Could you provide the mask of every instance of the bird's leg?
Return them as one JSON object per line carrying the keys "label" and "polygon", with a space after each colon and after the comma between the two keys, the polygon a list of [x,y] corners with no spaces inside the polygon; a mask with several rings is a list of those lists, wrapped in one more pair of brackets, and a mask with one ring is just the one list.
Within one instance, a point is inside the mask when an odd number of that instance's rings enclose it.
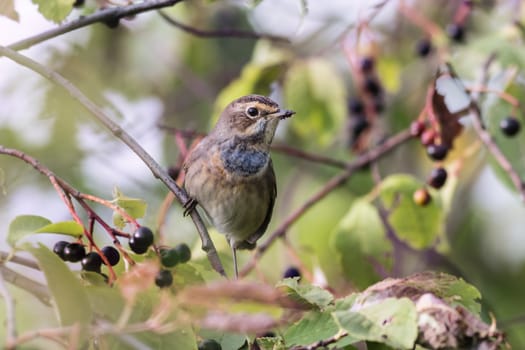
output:
{"label": "bird's leg", "polygon": [[188,215],[194,210],[198,203],[197,200],[193,199],[194,198],[189,198],[183,206],[184,209],[183,216],[187,216]]}
{"label": "bird's leg", "polygon": [[237,250],[233,242],[230,242],[230,246],[232,250],[233,261],[234,269],[234,279],[237,280],[238,278],[238,271],[237,258],[237,254],[236,252]]}

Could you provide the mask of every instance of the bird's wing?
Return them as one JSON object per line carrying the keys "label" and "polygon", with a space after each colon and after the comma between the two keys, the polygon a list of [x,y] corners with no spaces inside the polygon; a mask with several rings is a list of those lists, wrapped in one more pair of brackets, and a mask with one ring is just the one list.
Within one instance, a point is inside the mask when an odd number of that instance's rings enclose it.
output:
{"label": "bird's wing", "polygon": [[272,216],[275,199],[277,195],[277,191],[275,175],[271,158],[267,168],[268,173],[263,176],[271,192],[270,191],[269,201],[267,209],[266,215],[262,223],[256,231],[249,237],[245,241],[248,247],[250,246],[254,247],[257,241],[265,232],[268,226]]}

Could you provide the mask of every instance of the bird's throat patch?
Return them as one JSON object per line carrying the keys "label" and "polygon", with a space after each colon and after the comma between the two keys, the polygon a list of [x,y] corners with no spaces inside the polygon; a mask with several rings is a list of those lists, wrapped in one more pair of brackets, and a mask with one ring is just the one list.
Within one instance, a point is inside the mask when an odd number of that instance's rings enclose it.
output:
{"label": "bird's throat patch", "polygon": [[230,172],[240,176],[251,176],[258,173],[268,164],[269,154],[263,151],[255,149],[243,143],[239,143],[235,145],[231,145],[221,151],[221,157],[225,169]]}

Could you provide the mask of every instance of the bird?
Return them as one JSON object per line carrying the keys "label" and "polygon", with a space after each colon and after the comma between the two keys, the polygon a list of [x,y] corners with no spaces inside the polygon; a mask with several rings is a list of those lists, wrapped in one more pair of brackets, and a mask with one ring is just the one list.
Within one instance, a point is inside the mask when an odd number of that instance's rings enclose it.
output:
{"label": "bird", "polygon": [[254,249],[257,241],[265,233],[271,219],[277,193],[275,173],[270,155],[270,149],[279,121],[294,115],[294,111],[280,108],[278,103],[265,96],[252,94],[237,98],[225,107],[212,131],[189,150],[183,165],[185,176],[183,186],[190,198],[184,205],[186,215],[198,206],[202,208],[216,229],[225,236],[232,250],[235,279],[238,279],[237,249]]}

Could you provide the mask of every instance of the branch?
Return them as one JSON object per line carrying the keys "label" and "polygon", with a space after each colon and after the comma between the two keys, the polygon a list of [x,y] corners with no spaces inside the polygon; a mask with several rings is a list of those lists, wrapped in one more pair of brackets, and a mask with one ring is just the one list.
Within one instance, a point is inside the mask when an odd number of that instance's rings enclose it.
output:
{"label": "branch", "polygon": [[3,264],[0,264],[0,271],[5,281],[10,283],[20,288],[33,295],[40,300],[43,304],[47,305],[51,305],[51,297],[48,288],[44,285],[26,277],[15,271],[7,267]]}
{"label": "branch", "polygon": [[[55,28],[11,44],[7,46],[9,49],[17,51],[25,49],[50,39],[75,30],[99,22],[105,22],[109,20],[117,20],[121,18],[130,16],[156,9],[172,6],[183,0],[150,0],[147,1],[126,6],[109,8],[97,11],[96,13],[78,19]],[[6,55],[5,53],[0,52],[0,57]]]}
{"label": "branch", "polygon": [[239,30],[231,29],[227,29],[208,31],[197,29],[179,22],[174,19],[162,11],[159,10],[158,12],[161,17],[166,21],[175,27],[201,38],[227,38],[250,39],[266,39],[274,41],[286,43],[290,43],[289,39],[282,37],[269,34],[260,34],[250,31]]}
{"label": "branch", "polygon": [[[471,94],[472,102],[469,111],[472,117],[474,128],[478,135],[489,151],[502,168],[504,170],[508,173],[512,182],[521,196],[521,200],[525,202],[525,185],[517,172],[498,146],[497,145],[492,136],[486,129],[483,123],[480,110],[478,105],[479,93],[475,93]],[[488,70],[496,56],[492,53],[486,61],[483,67],[482,73],[479,79],[480,83],[476,85],[482,86],[486,85],[485,82],[488,78]]]}
{"label": "branch", "polygon": [[364,167],[385,155],[399,145],[412,138],[410,130],[405,130],[390,138],[380,145],[359,156],[356,160],[348,165],[345,171],[334,177],[327,182],[324,187],[312,196],[299,208],[288,217],[269,237],[265,242],[258,247],[253,255],[251,260],[243,269],[240,273],[240,276],[244,276],[252,270],[260,256],[273,244],[276,239],[284,236],[289,228],[307,211],[338,187],[344,184],[355,171]]}
{"label": "branch", "polygon": [[[58,73],[45,67],[37,62],[6,47],[0,46],[0,54],[39,74],[63,88],[76,100],[81,104],[105,127],[116,137],[126,144],[148,167],[154,176],[164,183],[175,195],[181,204],[188,202],[189,198],[185,191],[179,187],[164,169],[122,128],[107,116],[102,109],[93,102],[74,85]],[[225,276],[225,272],[221,263],[214,245],[198,212],[193,210],[190,215],[199,233],[202,243],[202,248],[207,254],[209,260],[213,268],[222,275]]]}

